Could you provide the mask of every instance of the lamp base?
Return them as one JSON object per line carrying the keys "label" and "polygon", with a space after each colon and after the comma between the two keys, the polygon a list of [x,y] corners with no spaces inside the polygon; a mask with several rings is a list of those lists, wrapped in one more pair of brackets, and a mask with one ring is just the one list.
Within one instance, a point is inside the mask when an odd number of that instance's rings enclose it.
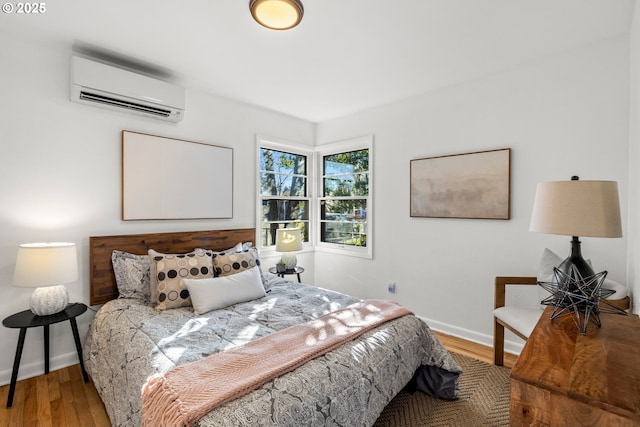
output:
{"label": "lamp base", "polygon": [[284,253],[281,258],[281,260],[285,263],[287,271],[288,270],[294,270],[297,264],[297,257],[292,253]]}
{"label": "lamp base", "polygon": [[606,298],[615,293],[613,290],[605,289],[602,286],[607,275],[606,271],[595,274],[590,264],[581,255],[581,244],[577,236],[573,236],[571,243],[571,253],[554,271],[554,282],[539,282],[537,283],[552,295],[541,301],[542,304],[555,306],[551,316],[552,320],[562,316],[568,315],[572,317],[581,334],[586,335],[589,322],[601,327],[600,315],[602,302],[615,310],[606,310],[605,312],[621,314],[627,313],[606,302]]}
{"label": "lamp base", "polygon": [[31,296],[30,303],[30,308],[33,313],[39,316],[45,316],[57,313],[65,309],[68,304],[68,294],[64,285],[55,285],[57,286],[41,287],[35,289]]}
{"label": "lamp base", "polygon": [[581,250],[581,243],[577,236],[572,236],[571,245],[571,251],[569,256],[558,266],[558,270],[565,274],[561,276],[562,280],[557,282],[561,288],[565,288],[571,291],[575,291],[578,287],[576,284],[584,283],[586,279],[596,275],[590,264],[582,257]]}

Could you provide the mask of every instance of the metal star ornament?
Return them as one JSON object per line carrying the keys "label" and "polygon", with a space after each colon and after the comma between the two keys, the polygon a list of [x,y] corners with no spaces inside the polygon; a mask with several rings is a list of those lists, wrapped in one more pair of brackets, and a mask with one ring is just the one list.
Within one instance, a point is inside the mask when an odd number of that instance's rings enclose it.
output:
{"label": "metal star ornament", "polygon": [[601,324],[599,313],[603,312],[627,315],[625,311],[607,302],[606,298],[614,294],[614,290],[601,288],[608,272],[604,271],[584,278],[573,264],[568,274],[554,267],[554,282],[538,282],[539,285],[549,292],[550,296],[541,301],[541,304],[548,305],[555,307],[551,316],[552,320],[565,315],[571,316],[582,335],[586,335],[587,327],[590,321],[600,328]]}

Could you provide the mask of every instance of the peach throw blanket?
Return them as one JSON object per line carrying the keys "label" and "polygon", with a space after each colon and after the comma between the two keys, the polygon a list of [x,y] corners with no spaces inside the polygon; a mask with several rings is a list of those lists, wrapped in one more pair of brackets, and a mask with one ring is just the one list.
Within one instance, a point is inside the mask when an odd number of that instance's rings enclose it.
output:
{"label": "peach throw blanket", "polygon": [[248,393],[275,378],[293,370],[307,362],[349,341],[367,331],[385,322],[412,313],[407,309],[389,301],[377,300],[367,300],[351,305],[309,322],[287,328],[230,350],[215,354],[201,360],[179,366],[163,374],[158,374],[150,378],[143,388],[142,395],[143,426],[189,426],[214,408]]}

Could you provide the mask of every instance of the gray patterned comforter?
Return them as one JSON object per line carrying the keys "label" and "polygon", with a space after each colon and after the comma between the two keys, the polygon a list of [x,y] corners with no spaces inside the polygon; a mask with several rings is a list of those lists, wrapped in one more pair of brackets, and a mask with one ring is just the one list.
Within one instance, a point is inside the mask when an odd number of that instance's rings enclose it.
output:
{"label": "gray patterned comforter", "polygon": [[[311,286],[291,282],[266,273],[265,280],[266,297],[196,316],[189,307],[157,312],[150,306],[133,299],[121,299],[110,301],[99,310],[90,327],[85,344],[84,355],[86,367],[104,403],[112,424],[116,426],[139,426],[141,422],[141,389],[149,376],[236,346],[296,324],[308,321],[355,302],[356,298]],[[387,323],[275,380],[240,398],[211,411],[197,423],[202,426],[369,426],[373,424],[386,405],[410,380],[421,365],[437,367],[437,371],[460,372],[459,368],[422,320],[410,315]]]}

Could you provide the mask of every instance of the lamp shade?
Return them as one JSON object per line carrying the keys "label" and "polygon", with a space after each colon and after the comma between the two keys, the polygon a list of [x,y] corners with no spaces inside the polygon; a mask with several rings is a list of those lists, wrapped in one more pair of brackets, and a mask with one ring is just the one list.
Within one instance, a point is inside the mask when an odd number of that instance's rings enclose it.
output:
{"label": "lamp shade", "polygon": [[78,272],[77,251],[75,243],[32,243],[30,244],[23,244],[19,246],[14,275],[14,286],[21,287],[42,287],[58,285],[74,282],[78,277]]}
{"label": "lamp shade", "polygon": [[304,9],[302,3],[298,0],[250,0],[250,10],[253,17],[259,24],[267,28],[275,30],[284,30],[292,28],[299,24],[304,14]]}
{"label": "lamp shade", "polygon": [[530,226],[530,231],[571,236],[600,237],[622,237],[622,232],[617,181],[592,181],[572,180],[572,181],[541,182],[537,186]]}
{"label": "lamp shade", "polygon": [[282,228],[277,230],[276,239],[276,251],[281,252],[289,252],[302,250],[302,242],[301,233],[300,229],[296,228]]}

